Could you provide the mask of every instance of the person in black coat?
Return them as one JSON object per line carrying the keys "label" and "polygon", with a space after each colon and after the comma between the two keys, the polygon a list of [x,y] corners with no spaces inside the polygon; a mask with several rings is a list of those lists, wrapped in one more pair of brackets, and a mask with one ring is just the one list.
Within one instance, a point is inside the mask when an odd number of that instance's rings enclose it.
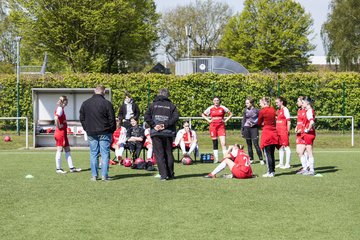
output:
{"label": "person in black coat", "polygon": [[151,128],[150,133],[153,145],[153,151],[158,167],[160,176],[160,180],[167,180],[174,179],[174,159],[172,151],[172,145],[173,139],[176,134],[176,122],[179,118],[179,114],[177,109],[175,105],[169,100],[169,91],[166,89],[160,89],[158,96],[155,97],[153,103],[149,107],[146,112],[144,118]]}
{"label": "person in black coat", "polygon": [[131,97],[130,93],[126,92],[125,95],[125,99],[123,103],[120,107],[119,110],[118,119],[127,130],[131,127],[130,120],[132,118],[134,118],[137,122],[138,120],[140,115],[140,111],[138,106]]}

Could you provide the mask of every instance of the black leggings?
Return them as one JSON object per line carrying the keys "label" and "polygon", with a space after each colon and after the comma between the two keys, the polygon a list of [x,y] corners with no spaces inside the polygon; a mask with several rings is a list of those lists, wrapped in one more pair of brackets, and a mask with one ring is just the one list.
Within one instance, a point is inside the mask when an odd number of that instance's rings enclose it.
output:
{"label": "black leggings", "polygon": [[277,145],[269,145],[264,147],[266,156],[267,156],[267,161],[268,173],[274,173],[275,171],[275,156],[274,158],[275,146]]}
{"label": "black leggings", "polygon": [[257,127],[252,127],[254,128],[248,127],[244,127],[243,136],[245,139],[247,144],[248,150],[248,154],[250,158],[250,160],[254,160],[252,145],[254,145],[256,151],[259,158],[259,160],[263,160],[263,157],[262,152],[259,146],[259,132]]}

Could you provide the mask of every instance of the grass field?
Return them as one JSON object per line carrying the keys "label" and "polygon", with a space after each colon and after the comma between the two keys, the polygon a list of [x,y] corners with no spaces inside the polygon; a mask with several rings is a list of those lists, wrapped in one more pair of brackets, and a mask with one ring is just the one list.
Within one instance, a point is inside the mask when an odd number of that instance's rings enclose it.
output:
{"label": "grass field", "polygon": [[[360,148],[358,144],[353,148],[349,148],[350,140],[349,135],[335,134],[319,134],[315,144],[315,157],[316,171],[324,177],[311,177],[294,175],[295,170],[300,166],[293,148],[292,161],[293,168],[289,170],[278,170],[275,178],[271,179],[260,177],[248,180],[224,179],[206,179],[202,177],[214,168],[214,164],[197,164],[189,166],[175,164],[176,180],[161,182],[153,177],[154,173],[130,169],[119,166],[111,166],[110,173],[116,180],[109,182],[91,182],[87,151],[73,150],[73,158],[76,166],[85,169],[80,173],[61,175],[55,173],[54,151],[17,149],[17,138],[10,144],[0,142],[0,195],[0,239],[238,239],[359,239],[360,233],[360,173]],[[210,152],[210,142],[207,133],[200,134],[200,151]],[[255,174],[260,175],[266,172],[266,167],[254,163],[253,168]],[[242,142],[236,133],[230,133],[228,143]],[[34,175],[34,179],[25,179],[28,174]]]}

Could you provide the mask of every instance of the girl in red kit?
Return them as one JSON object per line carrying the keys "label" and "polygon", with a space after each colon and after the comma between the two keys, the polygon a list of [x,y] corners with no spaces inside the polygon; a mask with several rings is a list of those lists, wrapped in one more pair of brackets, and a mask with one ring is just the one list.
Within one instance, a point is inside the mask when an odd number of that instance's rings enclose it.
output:
{"label": "girl in red kit", "polygon": [[[279,164],[275,168],[288,169],[290,168],[290,166],[291,150],[289,146],[289,135],[291,124],[290,114],[288,108],[286,107],[287,103],[285,99],[283,97],[280,97],[276,98],[276,105],[278,109],[276,113],[277,116],[276,121],[276,128],[279,138],[279,146],[280,144],[279,153]],[[284,163],[284,155],[286,155],[286,162],[284,166]]]}
{"label": "girl in red kit", "polygon": [[[305,116],[302,123],[303,127],[299,132],[300,134],[299,140],[300,144],[297,145],[297,152],[300,158],[302,165],[303,169],[297,173],[300,174],[313,176],[315,175],[314,168],[313,145],[316,136],[315,129],[315,113],[312,107],[313,100],[308,97],[304,97],[302,101],[302,107],[306,112]],[[308,164],[305,155],[305,150],[308,155]]]}
{"label": "girl in red kit", "polygon": [[82,170],[79,168],[74,168],[70,152],[70,148],[67,135],[67,125],[66,116],[64,110],[68,103],[68,100],[66,96],[61,96],[58,101],[57,104],[58,106],[55,111],[54,122],[55,120],[55,129],[54,136],[56,143],[57,150],[55,158],[56,162],[56,172],[59,173],[63,173],[61,174],[67,173],[61,167],[61,154],[63,150],[65,150],[65,154],[66,160],[70,169],[70,172],[79,172]]}
{"label": "girl in red kit", "polygon": [[262,132],[260,142],[260,148],[264,150],[267,157],[267,165],[268,169],[267,173],[262,176],[265,177],[275,177],[275,159],[274,155],[275,149],[278,145],[278,135],[276,129],[276,112],[274,108],[270,106],[270,98],[264,96],[260,101],[260,105],[262,109],[260,110],[258,120],[258,125],[262,127]]}
{"label": "girl in red kit", "polygon": [[[220,139],[221,147],[222,145],[223,156],[225,156],[227,152],[226,149],[226,142],[225,138],[226,134],[225,123],[232,117],[232,113],[229,110],[229,109],[222,105],[220,105],[221,101],[220,101],[219,97],[214,97],[213,100],[214,105],[209,107],[202,113],[202,117],[207,121],[210,123],[210,135],[213,142],[214,162],[215,163],[219,162],[218,161],[218,138]],[[227,114],[229,115],[224,119],[226,113]]]}
{"label": "girl in red kit", "polygon": [[228,166],[232,173],[232,177],[240,179],[251,178],[253,177],[253,175],[249,156],[245,153],[243,149],[245,147],[242,145],[236,144],[233,146],[229,147],[227,154],[223,160],[221,162],[212,172],[205,176],[203,177],[208,178],[216,178],[216,174],[223,170],[227,166]]}
{"label": "girl in red kit", "polygon": [[[302,138],[304,127],[304,120],[306,116],[306,109],[305,109],[301,106],[303,105],[302,101],[304,100],[304,96],[299,96],[297,100],[298,111],[297,114],[297,122],[295,130],[296,136],[296,143],[297,153],[299,152],[298,148],[303,148],[300,146],[305,144],[305,142],[303,138]],[[304,153],[305,160],[300,162],[305,162],[306,160],[306,164],[305,169],[307,169],[309,165],[308,160],[308,155],[306,151]],[[298,172],[302,170],[303,168],[302,166],[298,171]],[[301,155],[300,153],[299,157]]]}

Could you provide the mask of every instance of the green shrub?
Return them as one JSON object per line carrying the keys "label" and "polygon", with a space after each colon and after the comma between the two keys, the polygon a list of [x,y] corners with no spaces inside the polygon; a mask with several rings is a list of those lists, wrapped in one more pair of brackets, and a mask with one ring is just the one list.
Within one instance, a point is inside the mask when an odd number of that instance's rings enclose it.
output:
{"label": "green shrub", "polygon": [[[269,96],[274,99],[279,93],[288,100],[288,108],[294,117],[297,111],[296,100],[299,95],[308,95],[315,99],[314,107],[317,115],[350,115],[355,117],[356,128],[360,128],[360,73],[307,73],[273,74],[228,75],[208,74],[195,74],[181,77],[172,75],[146,74],[137,74],[118,75],[98,74],[84,74],[50,75],[40,76],[22,75],[20,82],[20,110],[21,116],[27,116],[32,122],[32,88],[91,88],[100,83],[112,89],[112,99],[116,113],[124,98],[124,90],[129,91],[143,112],[147,109],[148,101],[152,100],[160,88],[168,88],[171,94],[170,98],[178,107],[181,116],[200,116],[205,109],[212,104],[212,97],[216,95],[222,99],[222,103],[226,106],[237,116],[241,116],[243,111],[245,98],[250,95],[255,99],[259,99],[263,96]],[[16,75],[2,75],[0,77],[0,116],[7,117],[16,116]],[[348,130],[351,124],[350,120],[318,120],[318,127],[329,129],[339,128],[343,124]],[[206,123],[202,121],[196,121],[196,129],[205,129]],[[345,101],[343,106],[343,93]]]}

